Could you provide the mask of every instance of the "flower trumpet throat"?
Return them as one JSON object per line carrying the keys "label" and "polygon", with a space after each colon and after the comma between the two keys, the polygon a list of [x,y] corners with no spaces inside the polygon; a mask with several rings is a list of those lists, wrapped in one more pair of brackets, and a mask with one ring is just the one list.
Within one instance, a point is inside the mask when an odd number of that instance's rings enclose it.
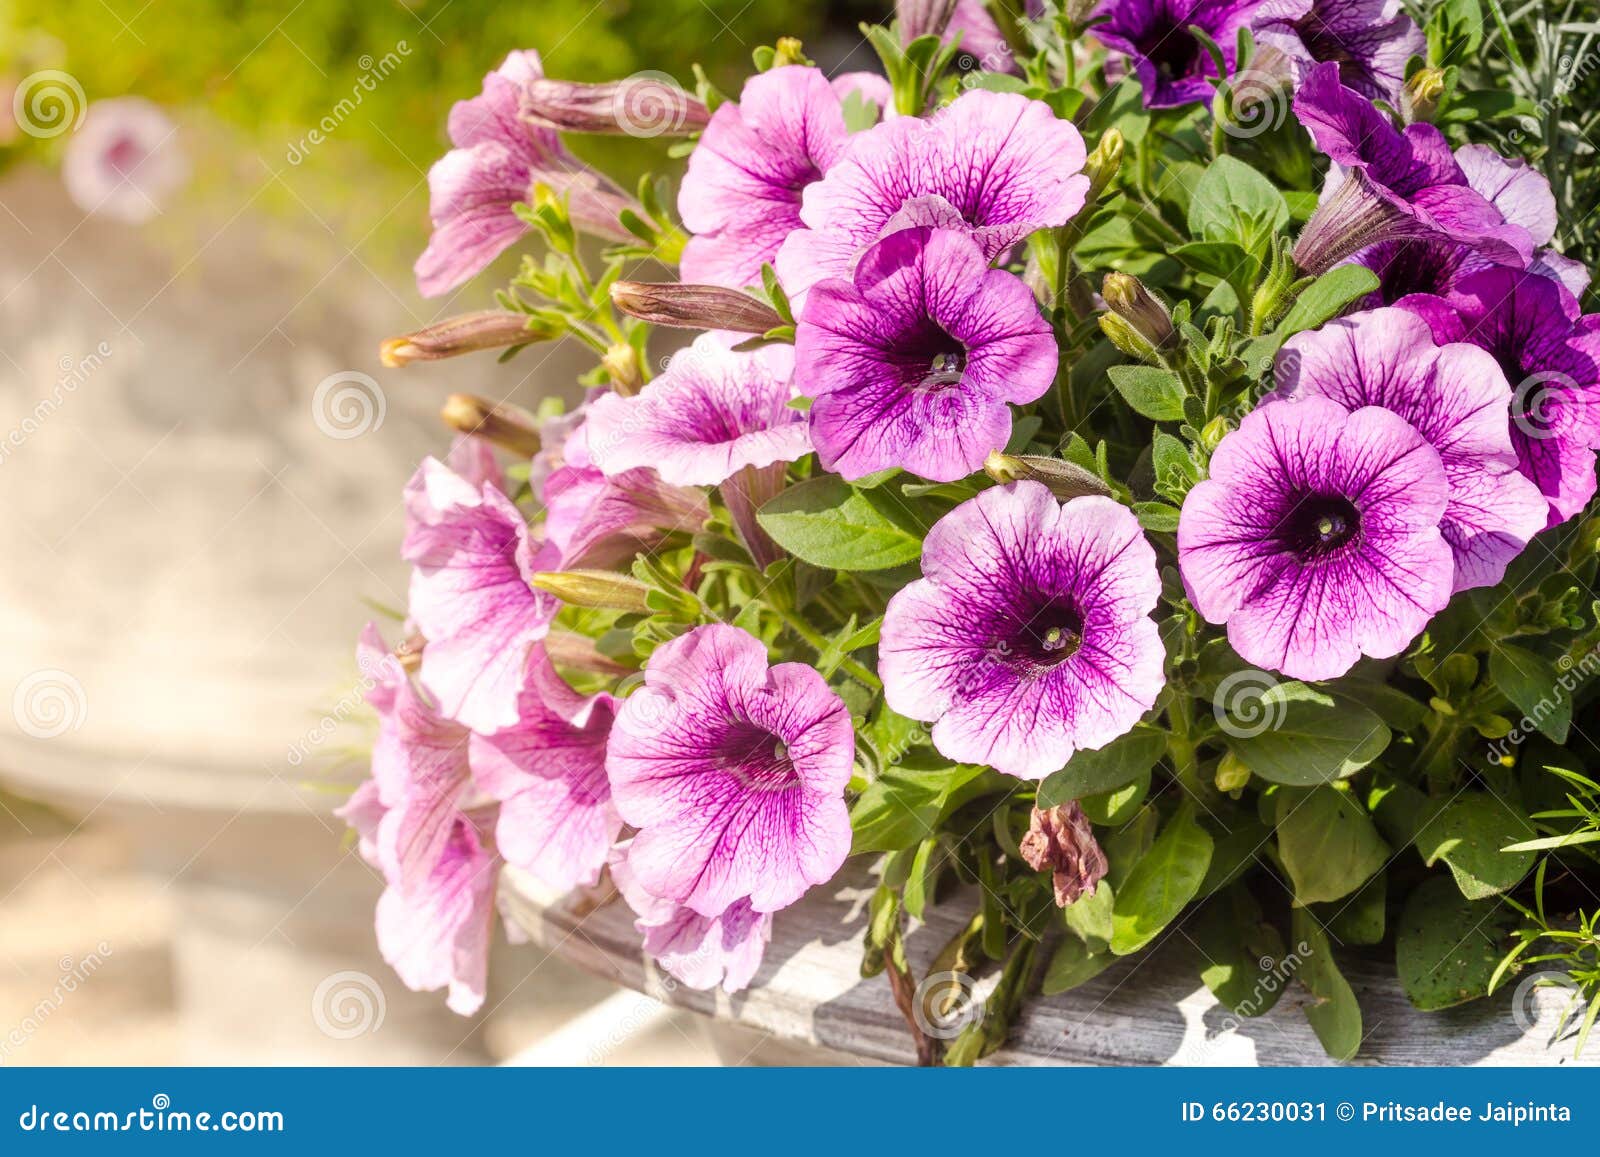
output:
{"label": "flower trumpet throat", "polygon": [[481,437],[520,457],[531,458],[543,447],[535,418],[518,407],[503,403],[494,403],[471,394],[453,394],[448,397],[440,412],[441,418],[447,426],[461,434]]}

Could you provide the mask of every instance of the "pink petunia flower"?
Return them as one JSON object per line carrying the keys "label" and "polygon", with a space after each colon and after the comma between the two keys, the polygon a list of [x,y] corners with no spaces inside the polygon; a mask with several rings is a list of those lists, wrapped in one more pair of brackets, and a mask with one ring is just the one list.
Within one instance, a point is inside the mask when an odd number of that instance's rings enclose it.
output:
{"label": "pink petunia flower", "polygon": [[142,224],[156,217],[173,194],[188,180],[190,168],[176,140],[177,127],[160,107],[140,97],[121,97],[96,102],[89,107],[80,126],[68,141],[62,162],[62,179],[71,200],[86,213],[108,217],[130,224]]}
{"label": "pink petunia flower", "polygon": [[561,552],[548,542],[535,546],[522,513],[493,485],[473,486],[434,458],[425,459],[405,489],[408,525],[401,555],[413,565],[409,604],[411,616],[427,641],[420,674],[422,685],[437,699],[442,715],[478,732],[490,733],[514,724],[531,647],[545,636],[560,602],[529,584],[535,572],[559,569]]}
{"label": "pink petunia flower", "polygon": [[922,576],[895,595],[884,618],[879,664],[887,703],[899,713],[932,723],[933,745],[951,760],[984,764],[1023,779],[1041,779],[1063,766],[1077,749],[1097,749],[1131,729],[1152,706],[1165,682],[1163,646],[1151,615],[1161,591],[1155,555],[1131,511],[1108,498],[1088,496],[1060,504],[1043,484],[1025,481],[986,490],[942,518],[927,536],[922,555]]}
{"label": "pink petunia flower", "polygon": [[814,669],[795,662],[769,668],[764,644],[739,628],[717,624],[699,627],[655,650],[646,666],[645,683],[621,704],[608,746],[607,767],[617,808],[626,822],[639,829],[629,852],[628,865],[646,892],[715,919],[744,899],[759,914],[794,903],[809,887],[830,880],[848,853],[852,833],[843,794],[854,762],[853,729],[847,707]]}

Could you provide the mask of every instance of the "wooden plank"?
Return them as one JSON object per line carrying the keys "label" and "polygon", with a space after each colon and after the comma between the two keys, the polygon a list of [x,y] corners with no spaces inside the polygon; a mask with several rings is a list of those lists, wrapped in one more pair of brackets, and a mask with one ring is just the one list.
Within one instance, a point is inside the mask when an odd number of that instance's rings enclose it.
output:
{"label": "wooden plank", "polygon": [[[502,909],[539,945],[599,975],[674,1004],[769,1035],[784,1044],[834,1050],[866,1062],[913,1063],[909,1032],[891,1001],[885,978],[860,979],[860,941],[871,882],[864,868],[849,867],[834,882],[778,916],[766,958],[752,988],[736,995],[692,991],[672,980],[645,958],[628,909],[619,900],[597,905],[594,894],[560,900],[540,896],[536,884],[510,869],[502,886]],[[1006,1047],[989,1062],[1004,1065],[1323,1065],[1329,1062],[1299,1009],[1308,996],[1292,983],[1271,1014],[1242,1021],[1220,1007],[1198,980],[1199,954],[1180,926],[1153,951],[1118,964],[1070,994],[1032,1000]],[[1554,1015],[1525,1033],[1513,1015],[1509,994],[1443,1013],[1420,1013],[1405,1000],[1381,951],[1369,956],[1341,952],[1341,963],[1363,1006],[1367,1036],[1356,1063],[1373,1065],[1594,1064],[1600,1048],[1592,1046],[1575,1062],[1571,1040],[1547,1047]],[[928,922],[907,937],[912,967],[919,976],[972,911],[957,899],[930,910]],[[991,976],[977,990],[986,994]]]}

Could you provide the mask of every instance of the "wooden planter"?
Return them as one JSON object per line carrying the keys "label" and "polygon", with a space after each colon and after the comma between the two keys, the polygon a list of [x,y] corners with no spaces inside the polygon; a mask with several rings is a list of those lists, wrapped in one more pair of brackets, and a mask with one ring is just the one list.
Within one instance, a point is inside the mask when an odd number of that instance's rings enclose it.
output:
{"label": "wooden planter", "polygon": [[[627,905],[581,897],[550,901],[525,877],[508,870],[501,892],[507,917],[521,926],[540,947],[628,987],[748,1031],[728,1059],[788,1063],[915,1063],[912,1041],[883,977],[860,979],[861,939],[872,882],[864,870],[847,869],[839,878],[777,916],[765,962],[749,990],[736,994],[693,991],[675,982],[644,955]],[[986,1062],[1004,1065],[1323,1065],[1331,1063],[1300,1009],[1311,997],[1291,982],[1272,1012],[1258,1018],[1240,1019],[1221,1007],[1199,980],[1198,951],[1178,926],[1156,949],[1119,963],[1070,993],[1031,999],[1005,1047]],[[1576,1060],[1572,1038],[1550,1042],[1558,1018],[1547,1003],[1540,1023],[1525,1031],[1514,1016],[1509,993],[1441,1013],[1421,1013],[1407,1001],[1382,954],[1366,959],[1347,953],[1340,964],[1361,1001],[1367,1036],[1355,1063],[1374,1065],[1499,1065],[1596,1064],[1600,1045],[1593,1044]],[[913,973],[922,977],[937,952],[971,913],[955,901],[929,911],[927,924],[908,934],[907,948]]]}

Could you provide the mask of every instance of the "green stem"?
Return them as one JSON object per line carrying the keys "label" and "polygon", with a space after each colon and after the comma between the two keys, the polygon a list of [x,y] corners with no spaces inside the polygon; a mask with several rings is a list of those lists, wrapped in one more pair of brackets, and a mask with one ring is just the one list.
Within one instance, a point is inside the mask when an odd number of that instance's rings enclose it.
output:
{"label": "green stem", "polygon": [[[820,654],[827,648],[827,641],[798,615],[793,612],[774,605],[773,609],[790,629]],[[878,676],[853,658],[846,656],[840,660],[840,668],[856,680],[874,691],[882,691],[882,683]]]}

